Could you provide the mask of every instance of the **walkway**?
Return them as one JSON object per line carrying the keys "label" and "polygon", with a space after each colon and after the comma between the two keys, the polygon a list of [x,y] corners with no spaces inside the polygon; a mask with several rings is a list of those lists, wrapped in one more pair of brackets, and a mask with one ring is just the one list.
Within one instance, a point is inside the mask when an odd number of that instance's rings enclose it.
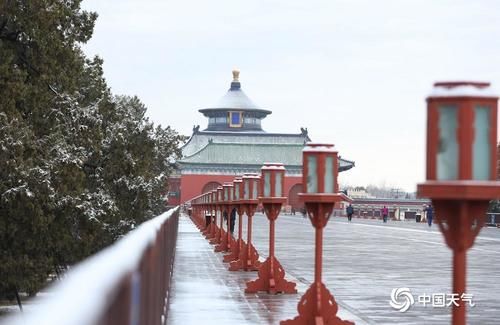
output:
{"label": "walkway", "polygon": [[[413,222],[391,222],[385,225],[377,220],[355,220],[350,224],[343,218],[336,218],[331,220],[325,231],[324,280],[339,304],[341,318],[353,320],[358,324],[450,324],[450,309],[422,305],[417,301],[406,313],[400,313],[389,306],[390,295],[393,288],[408,287],[416,298],[421,294],[450,293],[451,255],[435,225],[430,231],[426,224],[417,224]],[[295,295],[247,295],[243,293],[246,281],[255,278],[256,273],[228,272],[220,254],[215,252],[190,221],[182,216],[180,223],[168,324],[212,323],[217,324],[277,324],[281,320],[295,317],[297,302],[313,279],[313,229],[309,221],[298,215],[294,216],[280,215],[277,224],[276,255],[286,270],[288,279],[297,281],[299,293]],[[498,324],[497,307],[500,303],[500,274],[497,270],[500,259],[500,229],[483,229],[476,245],[469,254],[468,293],[473,294],[473,300],[476,306],[469,311],[469,324]],[[267,256],[268,224],[264,216],[258,214],[254,217],[255,245],[261,256]]]}

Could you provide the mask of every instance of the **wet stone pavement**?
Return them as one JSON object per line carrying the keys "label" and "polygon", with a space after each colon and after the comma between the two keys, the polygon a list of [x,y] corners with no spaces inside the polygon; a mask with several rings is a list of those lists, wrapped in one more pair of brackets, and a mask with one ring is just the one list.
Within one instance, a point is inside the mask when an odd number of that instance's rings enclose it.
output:
{"label": "wet stone pavement", "polygon": [[[331,219],[324,232],[323,279],[339,305],[339,317],[354,321],[358,324],[450,324],[450,307],[435,307],[418,302],[418,295],[429,294],[451,293],[451,252],[446,246],[441,234],[435,224],[430,228],[424,223],[390,221],[387,225],[378,220],[353,219],[349,224],[346,219],[337,217]],[[213,248],[187,217],[180,217],[179,231],[168,319],[168,324],[278,324],[280,320],[290,319],[297,315],[297,303],[314,278],[314,232],[309,220],[301,216],[279,215],[276,226],[276,256],[286,271],[286,278],[297,283],[298,294],[276,295],[244,293],[245,282],[256,278],[256,272],[227,272],[227,263],[222,263],[222,253],[213,253]],[[472,294],[475,307],[468,308],[468,324],[500,324],[500,270],[500,229],[485,228],[481,232],[474,247],[467,253],[468,264],[467,293]],[[268,256],[268,221],[264,215],[256,214],[253,225],[254,244],[262,259]],[[408,287],[415,298],[415,304],[402,314],[389,305],[392,288]]]}

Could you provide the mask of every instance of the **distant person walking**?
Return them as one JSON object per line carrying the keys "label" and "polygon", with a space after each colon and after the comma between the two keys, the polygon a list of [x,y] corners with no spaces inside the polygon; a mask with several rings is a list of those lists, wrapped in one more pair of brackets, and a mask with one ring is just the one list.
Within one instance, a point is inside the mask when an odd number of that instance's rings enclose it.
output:
{"label": "distant person walking", "polygon": [[352,204],[348,204],[350,205],[346,208],[347,218],[348,216],[348,221],[351,222],[353,214],[354,214],[354,207],[353,209]]}
{"label": "distant person walking", "polygon": [[236,214],[236,208],[234,208],[231,210],[230,217],[230,229],[231,235],[233,235],[235,226]]}
{"label": "distant person walking", "polygon": [[386,223],[388,218],[389,211],[387,207],[385,206],[384,206],[381,211],[382,212],[383,222]]}
{"label": "distant person walking", "polygon": [[430,227],[432,226],[433,216],[434,213],[432,205],[430,205],[425,209],[426,213],[428,226]]}

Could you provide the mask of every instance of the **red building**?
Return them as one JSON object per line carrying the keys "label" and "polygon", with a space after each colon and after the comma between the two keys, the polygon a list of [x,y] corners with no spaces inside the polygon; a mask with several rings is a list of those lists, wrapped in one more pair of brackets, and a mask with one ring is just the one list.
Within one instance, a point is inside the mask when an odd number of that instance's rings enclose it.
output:
{"label": "red building", "polygon": [[[208,127],[200,132],[199,126],[194,127],[192,135],[182,149],[183,158],[175,163],[176,173],[169,179],[168,206],[177,205],[205,192],[210,191],[225,182],[231,182],[236,177],[248,172],[259,173],[264,162],[279,162],[284,164],[286,169],[285,182],[285,194],[289,199],[287,204],[299,209],[298,193],[302,191],[301,180],[302,174],[302,150],[305,143],[311,141],[306,128],[301,128],[301,132],[288,134],[280,133],[268,133],[262,129],[262,120],[273,112],[259,107],[242,91],[239,79],[239,71],[233,71],[233,80],[227,93],[213,106],[199,110],[208,120]],[[339,158],[340,171],[348,170],[354,166],[354,162]]]}

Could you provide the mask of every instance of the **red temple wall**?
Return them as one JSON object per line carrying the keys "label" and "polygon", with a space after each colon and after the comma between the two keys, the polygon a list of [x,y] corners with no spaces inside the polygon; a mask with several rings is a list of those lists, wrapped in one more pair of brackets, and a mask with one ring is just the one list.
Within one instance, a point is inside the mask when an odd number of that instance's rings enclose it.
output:
{"label": "red temple wall", "polygon": [[212,182],[217,182],[222,184],[225,182],[232,182],[236,176],[232,175],[217,175],[195,174],[181,175],[181,204],[201,194],[202,189],[207,183]]}

